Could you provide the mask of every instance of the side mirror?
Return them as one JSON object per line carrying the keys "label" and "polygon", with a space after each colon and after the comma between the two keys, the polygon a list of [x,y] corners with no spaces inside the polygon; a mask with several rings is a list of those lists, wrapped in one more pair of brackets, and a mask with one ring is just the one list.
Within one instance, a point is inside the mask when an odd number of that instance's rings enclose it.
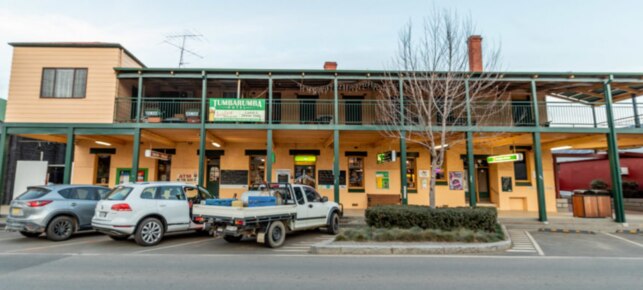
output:
{"label": "side mirror", "polygon": [[328,202],[328,197],[324,196],[323,198],[322,196],[322,202]]}

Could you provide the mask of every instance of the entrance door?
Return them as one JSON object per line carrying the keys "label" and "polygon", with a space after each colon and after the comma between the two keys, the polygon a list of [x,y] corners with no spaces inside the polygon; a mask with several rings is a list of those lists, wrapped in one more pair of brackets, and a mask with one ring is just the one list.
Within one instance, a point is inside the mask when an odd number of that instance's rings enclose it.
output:
{"label": "entrance door", "polygon": [[[273,124],[280,124],[281,122],[281,106],[282,108],[281,101],[281,93],[273,93],[272,115],[272,120]],[[267,113],[266,116],[268,115]]]}
{"label": "entrance door", "polygon": [[298,98],[300,103],[299,107],[300,123],[303,124],[310,124],[316,122],[316,105],[318,96],[314,95],[299,95]]}
{"label": "entrance door", "polygon": [[316,187],[315,166],[314,164],[306,165],[297,165],[296,163],[295,168],[295,183],[307,185],[312,187]]}
{"label": "entrance door", "polygon": [[479,168],[475,171],[477,172],[476,177],[477,192],[478,196],[478,200],[482,202],[490,202],[489,185],[489,169],[487,168]]}
{"label": "entrance door", "polygon": [[216,198],[220,197],[219,196],[220,171],[220,158],[209,158],[207,161],[207,166],[206,170],[207,170],[206,188],[210,194]]}
{"label": "entrance door", "polygon": [[157,167],[157,181],[170,181],[171,160],[158,160]]}

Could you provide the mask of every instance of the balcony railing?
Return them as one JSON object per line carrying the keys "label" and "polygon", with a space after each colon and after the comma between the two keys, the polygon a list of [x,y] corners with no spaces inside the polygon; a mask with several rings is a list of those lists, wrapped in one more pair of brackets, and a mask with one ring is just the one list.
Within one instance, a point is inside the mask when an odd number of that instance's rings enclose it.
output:
{"label": "balcony railing", "polygon": [[[339,125],[382,125],[381,114],[378,114],[378,104],[376,100],[351,100],[343,99],[338,101],[338,116],[334,114],[334,103],[332,99],[274,99],[272,103],[266,105],[266,124],[268,120],[268,106],[272,106],[272,124],[304,124],[325,125],[334,124],[336,118]],[[543,102],[538,104],[540,125],[546,127],[572,127],[576,128],[607,127],[605,106],[601,103],[595,103],[591,105],[567,102]],[[185,123],[199,123],[201,119],[201,98],[149,98],[142,98],[140,122]],[[536,126],[533,105],[530,101],[515,101],[491,107],[488,103],[480,102],[471,103],[472,121],[473,126],[509,126],[513,127],[528,126]],[[136,122],[137,98],[118,97],[115,104],[115,122]],[[613,111],[616,127],[633,127],[638,123],[632,104],[613,104]],[[467,125],[466,114],[457,114],[461,117],[448,117],[447,121],[449,126],[463,126]],[[638,106],[638,112],[643,115],[643,106]],[[639,121],[643,116],[638,116]]]}

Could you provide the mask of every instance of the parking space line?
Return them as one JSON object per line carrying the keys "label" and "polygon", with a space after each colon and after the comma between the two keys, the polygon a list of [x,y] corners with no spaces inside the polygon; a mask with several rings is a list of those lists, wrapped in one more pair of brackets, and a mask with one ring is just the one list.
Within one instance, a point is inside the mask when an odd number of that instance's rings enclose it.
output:
{"label": "parking space line", "polygon": [[208,238],[206,239],[183,243],[162,247],[156,247],[149,249],[133,252],[130,254],[139,254],[154,251],[166,249],[177,247],[190,245],[207,242],[209,241],[216,240],[216,238]]}
{"label": "parking space line", "polygon": [[531,235],[528,231],[526,231],[524,232],[533,245],[537,252],[539,256],[545,256],[544,252],[543,251],[539,245]]}
{"label": "parking space line", "polygon": [[35,247],[30,248],[20,249],[4,252],[5,253],[16,253],[26,251],[28,251],[46,249],[61,247],[77,245],[84,244],[95,243],[104,240],[105,240],[103,235],[99,238],[93,239],[88,241],[84,241],[72,243],[58,243],[54,245],[47,246]]}
{"label": "parking space line", "polygon": [[604,234],[611,237],[624,241],[637,246],[643,248],[643,244],[638,243],[628,239],[614,235],[609,233],[603,232],[603,234]]}

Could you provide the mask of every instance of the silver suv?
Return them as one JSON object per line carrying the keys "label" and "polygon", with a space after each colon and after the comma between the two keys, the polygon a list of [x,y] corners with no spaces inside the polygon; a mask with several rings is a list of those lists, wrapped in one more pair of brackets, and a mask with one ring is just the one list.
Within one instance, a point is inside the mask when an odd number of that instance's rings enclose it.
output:
{"label": "silver suv", "polygon": [[28,187],[27,191],[11,202],[9,214],[6,221],[6,231],[19,231],[24,237],[37,237],[45,233],[48,239],[54,241],[68,240],[75,231],[91,229],[91,221],[97,202],[107,196],[111,189],[105,187],[89,185],[51,185],[49,186],[38,186]]}

